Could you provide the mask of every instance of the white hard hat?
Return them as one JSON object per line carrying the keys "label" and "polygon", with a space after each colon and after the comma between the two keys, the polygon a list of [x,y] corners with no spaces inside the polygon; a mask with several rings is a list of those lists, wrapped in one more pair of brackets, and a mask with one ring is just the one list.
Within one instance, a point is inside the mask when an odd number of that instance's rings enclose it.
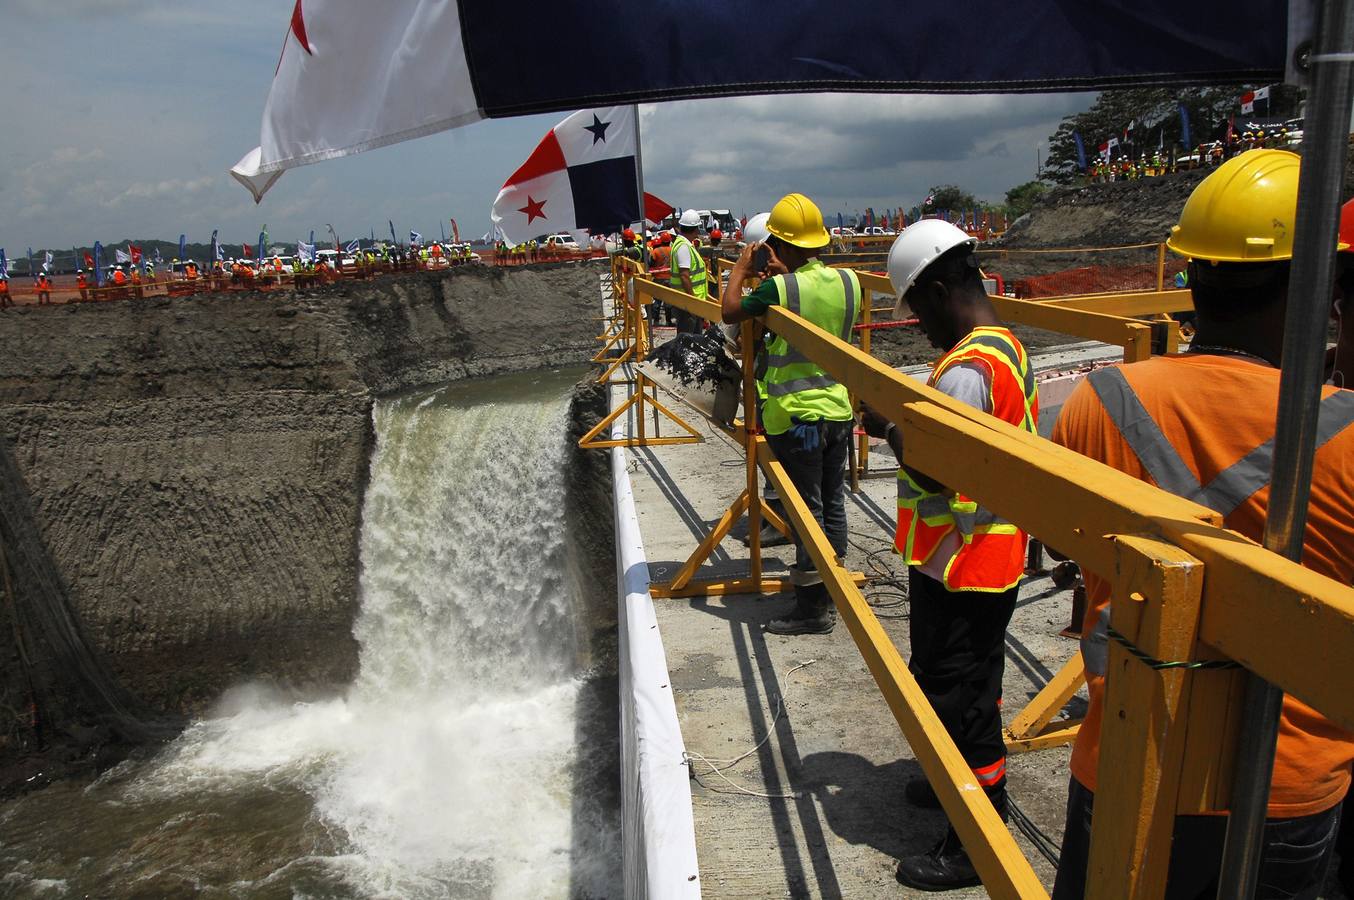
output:
{"label": "white hard hat", "polygon": [[743,239],[748,244],[765,242],[769,238],[770,234],[767,228],[767,223],[770,216],[770,212],[764,212],[749,218],[743,230]]}
{"label": "white hard hat", "polygon": [[966,243],[972,251],[977,245],[977,240],[954,225],[939,219],[924,219],[905,228],[894,241],[889,252],[887,270],[895,295],[895,316],[900,318],[911,312],[904,295],[913,285],[926,267],[947,252]]}
{"label": "white hard hat", "polygon": [[701,223],[699,215],[694,210],[688,209],[681,216],[678,224],[683,228],[692,228],[699,227]]}

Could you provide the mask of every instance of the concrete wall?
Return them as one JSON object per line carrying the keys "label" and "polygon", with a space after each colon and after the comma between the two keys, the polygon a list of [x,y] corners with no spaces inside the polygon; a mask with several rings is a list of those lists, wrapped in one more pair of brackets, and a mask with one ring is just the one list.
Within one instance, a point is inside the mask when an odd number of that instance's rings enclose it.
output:
{"label": "concrete wall", "polygon": [[[356,610],[360,513],[372,437],[370,411],[374,396],[465,377],[584,362],[596,349],[597,268],[578,265],[529,270],[455,270],[333,286],[298,295],[227,295],[7,310],[0,319],[0,424],[33,499],[35,519],[81,623],[126,686],[149,702],[186,711],[197,708],[234,680],[253,675],[274,676],[300,685],[339,683],[351,675],[357,658],[350,627]],[[26,707],[19,650],[7,621],[0,630],[0,707]]]}

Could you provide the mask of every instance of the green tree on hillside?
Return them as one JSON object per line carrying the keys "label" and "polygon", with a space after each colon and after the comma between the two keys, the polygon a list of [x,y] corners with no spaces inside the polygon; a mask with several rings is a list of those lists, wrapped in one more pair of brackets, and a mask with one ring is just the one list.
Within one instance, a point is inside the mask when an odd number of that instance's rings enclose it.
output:
{"label": "green tree on hillside", "polygon": [[1006,212],[1009,219],[1013,221],[1031,210],[1036,200],[1050,189],[1049,185],[1042,181],[1030,181],[1012,188],[1006,192]]}
{"label": "green tree on hillside", "polygon": [[984,209],[984,205],[969,192],[955,185],[933,185],[926,196],[933,197],[933,202],[929,207],[925,206],[925,197],[920,205],[926,212],[932,212],[936,210],[957,210]]}
{"label": "green tree on hillside", "polygon": [[[1177,89],[1124,89],[1101,92],[1088,110],[1065,117],[1049,141],[1049,152],[1041,174],[1044,179],[1060,183],[1069,183],[1079,175],[1073,132],[1081,133],[1088,163],[1096,158],[1099,144],[1114,136],[1121,141],[1120,151],[1136,157],[1145,152],[1150,154],[1160,145],[1167,149],[1190,150],[1202,142],[1220,138],[1230,117],[1236,115],[1239,125],[1243,120],[1239,105],[1239,96],[1257,86],[1228,86]],[[1291,117],[1298,114],[1303,93],[1295,86],[1272,84],[1268,118]],[[1192,147],[1180,147],[1182,135],[1177,102],[1183,103],[1189,115]],[[1137,123],[1128,136],[1129,144],[1125,144],[1125,130],[1131,123]]]}

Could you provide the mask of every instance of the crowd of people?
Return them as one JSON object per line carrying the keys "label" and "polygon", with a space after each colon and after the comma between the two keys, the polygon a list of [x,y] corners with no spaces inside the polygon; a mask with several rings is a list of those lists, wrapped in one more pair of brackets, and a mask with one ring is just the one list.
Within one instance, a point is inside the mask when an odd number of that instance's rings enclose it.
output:
{"label": "crowd of people", "polygon": [[[1235,464],[1273,440],[1293,240],[1300,157],[1284,150],[1260,149],[1226,160],[1194,189],[1167,244],[1187,259],[1197,330],[1187,352],[1095,371],[1076,388],[1057,418],[1052,440],[1122,472],[1208,504],[1236,531],[1259,542],[1266,517],[1268,468],[1241,471]],[[1001,819],[1008,817],[1008,777],[1000,714],[1006,635],[1025,572],[1028,535],[1018,526],[905,462],[906,425],[865,407],[860,425],[888,443],[900,462],[894,547],[909,567],[910,670]],[[1039,395],[1029,355],[989,300],[976,256],[978,240],[950,223],[934,219],[913,223],[895,239],[887,259],[898,319],[914,315],[938,354],[928,385],[1030,434],[1038,433]],[[1341,878],[1354,888],[1354,827],[1339,827],[1354,760],[1354,735],[1290,696],[1284,705],[1260,863],[1260,897],[1317,897],[1339,841],[1344,848]],[[856,416],[845,387],[781,336],[763,330],[757,365],[757,418],[772,448],[842,565],[848,552],[844,470]],[[802,194],[788,194],[765,217],[765,234],[749,233],[721,297],[722,320],[731,325],[782,307],[848,342],[860,313],[861,286],[852,271],[826,267],[818,257],[831,241],[818,207]],[[1342,314],[1345,292],[1354,293],[1354,209],[1352,200],[1343,216],[1338,279],[1331,307],[1340,338],[1326,366],[1331,383],[1322,390],[1322,440],[1315,457],[1303,565],[1344,584],[1354,583],[1354,463],[1354,393],[1342,388],[1354,374],[1354,326]],[[1089,708],[1073,752],[1055,900],[1079,899],[1085,891],[1108,660],[1110,592],[1107,580],[1089,571],[1082,648],[1089,684]],[[1179,815],[1176,821],[1166,897],[1201,898],[1216,895],[1226,816]],[[819,635],[835,629],[837,611],[811,556],[796,538],[792,610],[767,622],[766,631],[783,635]],[[977,872],[953,826],[928,851],[899,859],[895,877],[904,885],[930,891],[978,885]],[[699,224],[683,222],[668,246],[669,284],[705,298],[708,271],[697,248]],[[938,808],[937,794],[924,777],[906,784],[905,799],[917,807]],[[642,261],[645,249],[627,232],[621,253]],[[1270,251],[1254,254],[1257,239]]]}
{"label": "crowd of people", "polygon": [[1240,153],[1255,149],[1293,149],[1301,143],[1301,133],[1292,131],[1285,125],[1268,129],[1259,127],[1229,136],[1227,140],[1216,140],[1198,144],[1191,153],[1179,155],[1174,152],[1167,154],[1160,148],[1150,153],[1142,152],[1135,161],[1129,154],[1121,154],[1116,157],[1110,154],[1092,161],[1086,169],[1086,175],[1093,182],[1109,182],[1161,176],[1201,168],[1214,168]]}
{"label": "crowd of people", "polygon": [[[162,280],[153,261],[107,265],[97,281],[93,269],[76,268],[74,289],[80,301],[111,300],[143,297],[153,289],[162,288],[169,294],[179,296],[203,291],[228,289],[259,290],[291,284],[297,287],[334,282],[344,278],[365,278],[388,272],[457,267],[480,261],[466,243],[444,245],[433,243],[414,247],[382,246],[353,250],[345,256],[326,251],[298,258],[275,255],[261,259],[220,259],[204,266],[193,260],[172,259]],[[33,279],[33,292],[37,305],[50,305],[55,287],[47,271],[40,271]],[[15,305],[9,276],[0,274],[0,309]]]}

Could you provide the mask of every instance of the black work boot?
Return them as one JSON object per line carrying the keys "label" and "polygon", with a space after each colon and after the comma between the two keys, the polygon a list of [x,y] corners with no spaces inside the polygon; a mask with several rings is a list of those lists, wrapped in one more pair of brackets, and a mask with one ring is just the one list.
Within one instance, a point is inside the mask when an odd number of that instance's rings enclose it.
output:
{"label": "black work boot", "polygon": [[896,872],[896,880],[903,885],[926,891],[940,891],[981,885],[981,881],[958,837],[953,829],[947,829],[946,836],[928,852],[903,858],[899,861]]}
{"label": "black work boot", "polygon": [[812,585],[795,585],[796,606],[785,616],[771,620],[765,627],[768,632],[784,635],[827,634],[835,627],[837,616],[835,608],[825,585],[820,583]]}

